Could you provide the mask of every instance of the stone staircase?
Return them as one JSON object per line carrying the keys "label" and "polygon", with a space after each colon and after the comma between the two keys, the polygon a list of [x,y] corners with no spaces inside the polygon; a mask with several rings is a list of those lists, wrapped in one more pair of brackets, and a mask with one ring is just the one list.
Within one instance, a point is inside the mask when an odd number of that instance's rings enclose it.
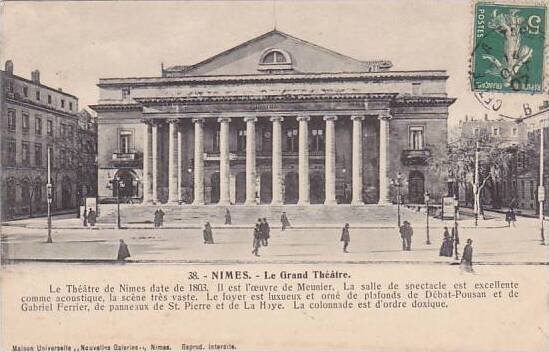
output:
{"label": "stone staircase", "polygon": [[[299,206],[295,205],[273,206],[266,205],[254,206],[234,205],[226,206],[207,205],[203,206],[183,205],[137,205],[121,204],[121,220],[123,224],[152,224],[155,210],[160,208],[165,213],[164,222],[168,226],[178,224],[202,224],[206,221],[210,221],[214,225],[223,225],[226,207],[230,210],[233,225],[247,225],[255,223],[258,218],[266,218],[275,225],[279,224],[281,213],[285,211],[292,225],[339,224],[349,223],[353,224],[374,224],[391,223],[396,221],[397,211],[396,205],[371,205],[357,206],[343,205],[329,206],[319,205]],[[100,205],[99,223],[116,223],[116,205]],[[402,220],[408,220],[414,222],[424,221],[424,215],[401,207],[401,214]]]}

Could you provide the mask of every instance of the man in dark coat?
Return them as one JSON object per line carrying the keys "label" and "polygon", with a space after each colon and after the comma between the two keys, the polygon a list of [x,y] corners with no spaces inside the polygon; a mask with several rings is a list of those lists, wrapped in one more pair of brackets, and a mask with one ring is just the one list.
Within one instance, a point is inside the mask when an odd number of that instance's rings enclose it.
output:
{"label": "man in dark coat", "polygon": [[165,213],[160,209],[158,211],[159,220],[158,218],[159,226],[160,227],[164,226],[163,225],[164,217]]}
{"label": "man in dark coat", "polygon": [[261,224],[257,223],[254,228],[253,233],[253,243],[252,248],[253,246],[252,254],[256,255],[254,256],[259,256],[259,254],[258,252],[261,245],[261,240],[260,225]]}
{"label": "man in dark coat", "polygon": [[263,226],[262,230],[263,240],[262,245],[264,246],[268,246],[268,240],[270,237],[270,226],[268,223],[266,218],[263,218],[262,225]]}
{"label": "man in dark coat", "polygon": [[286,228],[291,226],[288,218],[285,212],[282,212],[281,217],[281,221],[282,229],[280,230],[284,231]]}
{"label": "man in dark coat", "polygon": [[122,238],[119,242],[120,242],[118,251],[117,260],[122,261],[131,256],[127,245]]}
{"label": "man in dark coat", "polygon": [[344,253],[348,253],[347,248],[350,241],[349,225],[350,224],[346,223],[342,230],[340,241],[344,243],[343,247],[343,251]]}
{"label": "man in dark coat", "polygon": [[154,228],[158,228],[159,226],[159,209],[157,209],[154,213]]}
{"label": "man in dark coat", "polygon": [[95,211],[91,208],[90,208],[88,212],[88,222],[91,228],[95,226],[96,219],[96,215],[97,216]]}
{"label": "man in dark coat", "polygon": [[402,240],[403,251],[410,251],[411,249],[411,239],[413,235],[413,230],[409,222],[405,220],[399,230]]}
{"label": "man in dark coat", "polygon": [[467,239],[467,243],[465,247],[464,248],[462,257],[461,262],[461,269],[467,272],[473,272],[472,264],[473,260],[473,251],[472,242],[474,242],[470,239]]}
{"label": "man in dark coat", "polygon": [[225,217],[225,225],[231,225],[232,223],[231,215],[229,210],[230,209],[226,208]]}

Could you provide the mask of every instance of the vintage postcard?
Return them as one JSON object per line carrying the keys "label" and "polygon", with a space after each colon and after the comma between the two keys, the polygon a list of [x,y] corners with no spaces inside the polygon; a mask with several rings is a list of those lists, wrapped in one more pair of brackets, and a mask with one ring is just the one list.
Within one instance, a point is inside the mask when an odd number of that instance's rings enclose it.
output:
{"label": "vintage postcard", "polygon": [[548,270],[549,99],[547,1],[416,0],[294,1],[0,1],[0,257],[0,352],[71,351],[342,351],[539,352],[549,350]]}

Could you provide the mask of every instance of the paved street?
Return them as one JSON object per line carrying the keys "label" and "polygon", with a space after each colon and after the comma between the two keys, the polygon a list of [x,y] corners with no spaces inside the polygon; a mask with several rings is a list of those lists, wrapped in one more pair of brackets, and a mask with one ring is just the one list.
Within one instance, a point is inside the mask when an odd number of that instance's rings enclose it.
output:
{"label": "paved street", "polygon": [[[351,229],[350,253],[342,253],[339,224],[300,224],[300,228],[291,229],[281,232],[278,221],[273,221],[269,246],[260,248],[260,257],[255,257],[251,254],[252,230],[245,225],[233,226],[214,225],[214,245],[203,245],[202,233],[199,227],[158,229],[138,227],[118,230],[112,228],[88,229],[79,228],[79,220],[65,217],[54,219],[54,226],[63,227],[54,229],[52,245],[45,243],[47,232],[44,227],[45,219],[33,219],[12,223],[2,228],[4,250],[7,258],[19,260],[39,259],[44,260],[112,260],[116,258],[119,239],[124,239],[130,248],[132,262],[166,261],[183,262],[273,262],[277,263],[300,262],[306,263],[325,262],[346,262],[367,263],[386,262],[451,264],[455,260],[438,256],[442,235],[442,226],[447,223],[450,227],[452,223],[431,219],[430,235],[432,244],[426,245],[425,223],[412,223],[415,229],[411,252],[401,252],[401,241],[397,230],[391,222],[380,227],[360,225]],[[480,228],[473,228],[472,219],[461,220],[460,254],[467,238],[474,239],[474,261],[479,264],[534,264],[547,263],[547,247],[539,245],[539,232],[537,219],[519,218],[516,228],[506,228],[502,215],[492,215],[491,220],[480,221]]]}

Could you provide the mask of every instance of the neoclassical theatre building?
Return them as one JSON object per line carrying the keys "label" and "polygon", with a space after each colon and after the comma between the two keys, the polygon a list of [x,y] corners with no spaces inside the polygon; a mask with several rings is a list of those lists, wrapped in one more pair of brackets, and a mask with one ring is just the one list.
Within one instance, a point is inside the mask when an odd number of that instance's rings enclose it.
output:
{"label": "neoclassical theatre building", "polygon": [[[446,91],[447,72],[443,71],[392,71],[392,62],[385,60],[360,61],[274,30],[193,65],[162,68],[161,77],[104,78],[99,81],[100,101],[92,107],[98,114],[98,191],[101,198],[115,197],[117,190],[123,199],[146,203],[201,204],[273,204],[341,204],[390,203],[396,200],[395,178],[400,174],[402,200],[408,203],[423,203],[425,191],[436,199],[447,193],[447,181],[442,170],[436,169],[434,159],[446,157],[448,107],[456,100],[448,97]],[[122,181],[118,189],[111,183],[114,177]]]}

